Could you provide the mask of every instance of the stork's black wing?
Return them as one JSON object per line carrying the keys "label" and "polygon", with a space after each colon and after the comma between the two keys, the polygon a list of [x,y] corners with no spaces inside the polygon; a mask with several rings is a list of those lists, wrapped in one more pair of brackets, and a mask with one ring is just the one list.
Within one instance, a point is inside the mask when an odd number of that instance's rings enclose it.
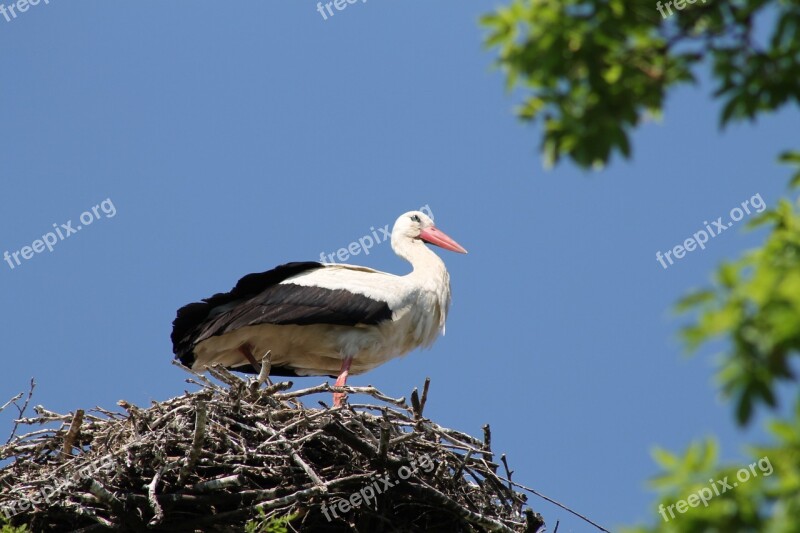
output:
{"label": "stork's black wing", "polygon": [[376,324],[392,318],[392,312],[387,303],[345,290],[280,283],[285,280],[300,273],[326,267],[318,262],[297,262],[282,265],[270,271],[244,276],[230,292],[217,294],[200,302],[190,304],[180,308],[173,324],[172,340],[174,354],[185,366],[191,366],[194,359],[193,349],[196,344],[210,337],[231,332],[243,327],[264,324],[286,325],[335,324],[339,325]]}

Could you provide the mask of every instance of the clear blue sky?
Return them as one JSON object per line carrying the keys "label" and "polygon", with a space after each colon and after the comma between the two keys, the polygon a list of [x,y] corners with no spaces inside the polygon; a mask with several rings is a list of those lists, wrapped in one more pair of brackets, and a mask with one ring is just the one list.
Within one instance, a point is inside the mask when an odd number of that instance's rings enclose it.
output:
{"label": "clear blue sky", "polygon": [[[797,143],[797,112],[720,132],[708,82],[671,94],[662,124],[647,124],[634,135],[634,159],[588,174],[567,164],[545,172],[537,152],[537,129],[517,122],[500,72],[492,69],[493,55],[482,48],[478,17],[499,3],[458,1],[358,2],[325,21],[312,2],[75,2],[44,0],[8,23],[0,16],[0,177],[0,253],[20,251],[51,230],[110,199],[88,226],[14,267],[0,261],[3,355],[0,402],[25,389],[32,375],[39,382],[34,402],[62,412],[99,405],[112,408],[120,398],[142,405],[183,393],[185,375],[171,365],[170,325],[178,306],[229,288],[242,275],[293,260],[315,260],[395,220],[400,213],[429,204],[439,226],[471,251],[467,256],[440,251],[450,270],[454,297],[446,333],[430,351],[416,352],[351,381],[401,396],[432,377],[428,415],[440,423],[480,436],[482,424],[491,423],[495,451],[508,454],[516,478],[612,528],[646,519],[653,497],[644,483],[656,470],[649,453],[655,444],[681,450],[694,438],[718,433],[725,459],[742,458],[742,443],[761,435],[738,431],[714,388],[711,350],[686,360],[675,337],[681,322],[669,308],[689,288],[705,285],[714,266],[759,242],[758,234],[743,234],[739,224],[664,270],[655,258],[758,192],[770,206],[785,190],[788,172],[775,163],[776,153]],[[400,274],[408,270],[385,243],[349,261]],[[530,505],[562,532],[592,529],[533,496]],[[6,436],[12,416],[0,413],[0,430]]]}

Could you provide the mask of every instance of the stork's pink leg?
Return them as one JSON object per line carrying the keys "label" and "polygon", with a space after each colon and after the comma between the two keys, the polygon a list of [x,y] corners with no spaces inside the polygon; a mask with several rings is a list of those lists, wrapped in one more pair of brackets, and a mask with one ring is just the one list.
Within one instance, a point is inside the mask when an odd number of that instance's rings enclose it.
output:
{"label": "stork's pink leg", "polygon": [[245,357],[251,364],[254,369],[259,374],[261,367],[257,362],[252,353],[252,350],[250,344],[246,343],[238,348],[239,352],[243,354]]}
{"label": "stork's pink leg", "polygon": [[[352,357],[348,357],[343,360],[339,376],[334,386],[342,386],[346,385],[347,378],[349,374],[349,370],[352,362]],[[333,393],[334,407],[340,407],[343,399],[347,395],[344,393]]]}

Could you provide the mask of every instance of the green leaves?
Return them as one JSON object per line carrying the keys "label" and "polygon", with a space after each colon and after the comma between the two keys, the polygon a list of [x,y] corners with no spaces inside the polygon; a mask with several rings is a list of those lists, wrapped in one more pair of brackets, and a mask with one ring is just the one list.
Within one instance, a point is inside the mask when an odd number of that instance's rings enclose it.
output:
{"label": "green leaves", "polygon": [[[566,157],[583,168],[601,168],[616,154],[628,159],[632,153],[630,136],[644,118],[661,116],[667,91],[678,85],[695,81],[694,70],[704,63],[712,68],[715,96],[720,102],[720,128],[800,102],[800,0],[743,0],[695,2],[662,17],[654,0],[512,0],[511,4],[482,18],[486,46],[497,52],[497,64],[505,73],[508,90],[518,90],[524,97],[516,112],[522,120],[539,124],[542,134],[540,148],[548,167]],[[748,226],[769,232],[763,246],[717,268],[712,286],[686,295],[675,308],[692,317],[681,333],[690,352],[713,341],[724,341],[716,378],[740,425],[750,422],[759,408],[776,411],[778,386],[797,382],[792,370],[800,353],[800,209],[792,202],[784,200],[752,219]],[[683,455],[656,449],[653,456],[663,471],[652,481],[661,496],[655,526],[630,530],[638,532],[739,532],[800,533],[800,393],[793,414],[769,424],[773,445],[752,450],[748,481],[717,495],[706,505],[692,507],[690,497],[740,473],[740,466],[717,466],[717,447],[712,439],[692,444]],[[786,151],[779,160],[794,167],[790,187],[800,187],[800,151]],[[754,35],[755,21],[759,21],[759,38]]]}
{"label": "green leaves", "polygon": [[4,517],[0,517],[0,533],[30,533],[31,529],[28,529],[27,525],[17,526],[12,526]]}
{"label": "green leaves", "polygon": [[655,460],[663,472],[651,480],[651,485],[662,490],[667,490],[694,482],[701,481],[706,482],[707,478],[698,478],[698,472],[706,472],[717,464],[718,456],[718,445],[714,439],[709,438],[702,441],[692,443],[683,457],[659,448],[654,449],[652,453]]}
{"label": "green leaves", "polygon": [[[692,531],[703,532],[729,532],[795,531],[793,517],[787,516],[778,519],[769,512],[778,493],[775,489],[786,479],[785,472],[791,472],[797,465],[797,458],[786,454],[781,455],[772,449],[754,449],[748,454],[749,458],[737,463],[719,466],[717,444],[713,439],[706,439],[691,444],[684,454],[671,454],[661,451],[669,457],[668,461],[657,459],[662,472],[651,481],[659,494],[659,501],[656,509],[658,518],[655,526],[626,530],[630,533],[660,532],[665,533]],[[785,494],[796,494],[796,483],[786,484]]]}
{"label": "green leaves", "polygon": [[[692,443],[683,454],[675,454],[662,450],[654,450],[654,456],[662,471],[650,481],[659,494],[655,510],[655,525],[625,530],[629,533],[726,532],[799,532],[800,528],[797,518],[800,514],[800,400],[788,419],[772,421],[768,426],[773,441],[771,445],[750,448],[745,459],[725,465],[718,464],[718,446],[711,438]],[[696,501],[698,495],[702,501],[691,507],[692,500]],[[681,501],[689,503],[682,506]]]}
{"label": "green leaves", "polygon": [[258,514],[257,519],[249,520],[245,525],[245,533],[288,533],[296,530],[290,524],[300,516],[300,512],[279,516],[268,516],[260,506],[257,510]]}
{"label": "green leaves", "polygon": [[518,116],[527,122],[542,118],[544,131],[541,147],[547,164],[554,165],[565,155],[584,167],[605,165],[615,151],[628,158],[631,152],[629,135],[644,113],[660,111],[666,87],[677,81],[691,79],[689,73],[676,61],[664,55],[665,42],[653,29],[653,13],[619,0],[608,2],[573,0],[562,2],[543,0],[515,0],[511,5],[483,18],[482,23],[487,30],[486,45],[499,51],[498,63],[506,73],[509,88],[520,87],[529,93],[517,110]]}
{"label": "green leaves", "polygon": [[797,188],[800,184],[800,151],[785,151],[779,155],[779,161],[789,165],[794,166],[796,170],[790,181],[790,187]]}
{"label": "green leaves", "polygon": [[[772,209],[767,209],[748,225],[770,231],[762,247],[746,253],[738,260],[724,263],[717,269],[712,287],[690,293],[676,304],[677,312],[691,314],[691,320],[682,331],[683,342],[690,351],[715,340],[725,339],[725,349],[719,357],[717,379],[726,398],[732,401],[737,422],[743,426],[752,420],[758,408],[776,409],[778,384],[797,383],[792,364],[800,353],[800,207],[784,198]],[[656,527],[632,530],[638,533],[659,532],[663,533],[706,531],[798,532],[800,511],[800,393],[797,393],[797,402],[791,415],[785,420],[774,420],[767,424],[774,444],[752,450],[762,474],[717,497],[706,507],[691,509],[669,521],[656,520]],[[730,468],[710,467],[712,461],[706,459],[717,455],[708,451],[708,444],[694,443],[683,457],[659,449],[653,454],[663,472],[653,480],[653,486],[660,492],[660,506],[668,506],[698,490],[697,480],[730,477],[739,472]],[[780,161],[800,168],[800,151],[782,153]],[[774,469],[774,474],[767,474],[766,465]],[[796,172],[792,182],[799,180]],[[752,462],[748,467],[754,473]]]}
{"label": "green leaves", "polygon": [[[800,5],[796,0],[743,0],[739,2],[696,2],[663,18],[654,1],[628,2],[621,0],[513,0],[511,4],[483,17],[480,22],[487,31],[484,44],[498,53],[497,65],[505,72],[508,90],[520,88],[525,95],[516,112],[523,121],[542,121],[543,133],[540,147],[547,165],[555,165],[565,156],[584,168],[604,166],[615,152],[628,159],[632,152],[629,136],[646,114],[661,114],[667,91],[678,84],[694,82],[693,68],[710,59],[716,84],[715,96],[721,100],[720,126],[739,120],[753,120],[759,112],[773,111],[789,103],[800,103]],[[754,21],[766,13],[775,14],[776,23],[766,50],[758,48],[752,35]]]}
{"label": "green leaves", "polygon": [[681,312],[695,312],[695,319],[681,332],[687,348],[694,351],[698,346],[724,336],[730,343],[730,348],[724,355],[717,375],[725,395],[734,400],[737,421],[743,425],[750,421],[758,404],[773,408],[777,405],[774,389],[778,382],[794,379],[791,369],[790,359],[800,354],[800,213],[790,202],[782,201],[775,210],[764,212],[761,224],[770,224],[774,228],[762,248],[748,253],[738,261],[724,264],[718,269],[713,288],[689,294],[675,306]]}

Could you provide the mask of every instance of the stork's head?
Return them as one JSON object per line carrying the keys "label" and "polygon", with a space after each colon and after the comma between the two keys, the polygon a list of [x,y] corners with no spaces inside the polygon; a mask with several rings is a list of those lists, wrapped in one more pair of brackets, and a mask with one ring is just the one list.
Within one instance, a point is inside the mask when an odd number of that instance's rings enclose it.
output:
{"label": "stork's head", "polygon": [[467,254],[467,251],[455,241],[439,229],[435,227],[433,220],[423,212],[419,211],[410,211],[400,216],[395,223],[392,233],[392,243],[394,247],[396,241],[403,239],[407,239],[410,241],[420,241],[438,246],[451,251]]}

